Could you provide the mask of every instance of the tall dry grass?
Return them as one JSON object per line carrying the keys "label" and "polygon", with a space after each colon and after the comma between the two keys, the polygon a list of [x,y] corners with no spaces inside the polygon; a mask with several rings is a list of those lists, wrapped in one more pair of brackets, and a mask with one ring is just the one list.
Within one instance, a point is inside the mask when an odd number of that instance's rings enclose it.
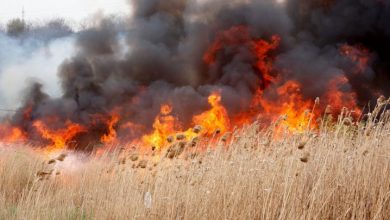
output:
{"label": "tall dry grass", "polygon": [[325,116],[320,128],[320,132],[308,131],[302,134],[282,134],[279,128],[275,138],[276,125],[268,129],[259,129],[260,125],[255,124],[235,132],[229,140],[225,138],[214,145],[212,150],[205,150],[195,155],[185,152],[178,158],[158,158],[127,151],[109,153],[101,157],[86,157],[71,153],[63,160],[56,159],[48,162],[48,158],[21,147],[3,147],[0,153],[0,219],[390,219],[390,113],[383,114],[378,121],[379,111],[366,116],[365,121],[357,124],[350,123],[348,115],[344,114],[334,125]]}

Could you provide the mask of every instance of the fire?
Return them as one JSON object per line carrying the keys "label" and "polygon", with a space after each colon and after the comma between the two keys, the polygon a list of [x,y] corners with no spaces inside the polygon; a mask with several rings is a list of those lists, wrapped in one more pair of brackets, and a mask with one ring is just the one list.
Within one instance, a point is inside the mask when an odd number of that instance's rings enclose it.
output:
{"label": "fire", "polygon": [[174,134],[176,129],[175,128],[176,121],[175,117],[171,115],[172,111],[173,110],[171,105],[167,104],[161,106],[160,113],[155,119],[155,121],[153,125],[153,129],[154,129],[152,133],[148,135],[144,135],[142,138],[143,143],[149,146],[152,146],[158,149],[165,145],[167,140],[168,136]]}
{"label": "fire", "polygon": [[276,35],[272,36],[269,42],[263,39],[253,40],[250,34],[249,28],[246,26],[234,26],[227,30],[221,32],[217,35],[216,39],[208,49],[203,57],[204,62],[208,65],[212,65],[216,63],[217,57],[219,52],[225,48],[229,46],[238,46],[243,45],[249,48],[252,52],[256,60],[255,66],[260,73],[263,81],[261,86],[266,87],[272,83],[276,79],[271,74],[272,64],[273,60],[269,56],[271,52],[275,51],[278,47],[280,43],[280,37]]}
{"label": "fire", "polygon": [[[172,114],[173,109],[171,105],[165,104],[161,106],[160,112],[156,118],[153,125],[153,132],[149,134],[142,137],[142,141],[144,145],[148,146],[152,146],[159,149],[166,145],[168,137],[173,136],[177,134],[183,134],[187,142],[198,135],[190,128],[183,130],[180,125],[180,122]],[[230,127],[230,123],[229,118],[227,112],[225,108],[221,103],[221,95],[217,92],[213,92],[208,98],[208,102],[212,108],[200,114],[193,117],[192,122],[193,120],[192,126],[199,125],[202,127],[202,135],[209,136],[213,135],[217,131],[223,133],[228,131]]]}
{"label": "fire", "polygon": [[280,86],[276,87],[271,94],[265,94],[261,92],[255,97],[253,101],[253,105],[260,111],[260,118],[263,119],[274,121],[281,119],[282,124],[286,126],[290,131],[295,132],[301,132],[305,130],[309,125],[310,119],[314,117],[314,113],[310,111],[313,107],[314,101],[309,100],[305,100],[301,94],[301,85],[296,81],[290,80]]}
{"label": "fire", "polygon": [[268,105],[264,103],[265,108],[267,113],[271,113],[273,110],[273,114],[279,112],[279,115],[285,116],[283,123],[291,130],[300,132],[304,131],[309,124],[310,119],[313,117],[313,113],[309,111],[313,105],[313,100],[304,100],[301,94],[301,86],[298,82],[294,81],[289,81],[277,89],[278,94],[281,102],[278,109],[273,108],[272,105]]}
{"label": "fire", "polygon": [[[198,136],[207,137],[212,137],[217,133],[225,133],[231,131],[234,126],[243,126],[251,123],[258,119],[270,123],[278,121],[291,132],[303,132],[308,128],[317,128],[316,119],[327,104],[331,104],[337,114],[344,106],[357,113],[361,113],[357,106],[357,95],[349,87],[349,79],[344,75],[335,77],[329,80],[326,91],[319,97],[324,104],[319,105],[312,97],[306,97],[302,91],[302,84],[295,79],[286,77],[282,70],[275,70],[273,63],[277,58],[276,53],[279,47],[281,39],[277,34],[266,39],[258,38],[253,38],[249,28],[245,26],[235,26],[223,31],[219,32],[204,54],[203,60],[206,67],[213,70],[224,62],[227,52],[234,53],[244,50],[248,58],[244,58],[252,72],[256,73],[251,91],[253,95],[246,104],[246,108],[237,113],[228,112],[223,103],[223,93],[217,89],[209,94],[208,99],[209,108],[187,120],[188,124],[183,125],[173,108],[173,105],[168,102],[161,105],[160,110],[154,119],[151,132],[145,124],[125,119],[131,117],[131,113],[121,115],[119,109],[124,110],[121,106],[108,113],[101,113],[87,115],[92,121],[79,123],[68,120],[62,124],[55,122],[58,127],[52,128],[49,117],[33,118],[34,106],[27,105],[21,113],[23,120],[27,122],[32,122],[32,127],[22,125],[16,126],[10,125],[6,122],[0,126],[0,141],[14,143],[20,141],[39,140],[45,144],[48,151],[63,149],[75,141],[92,141],[106,146],[126,142],[134,143],[141,147],[153,147],[158,150],[167,146],[177,134],[181,134],[185,136],[179,140],[189,141]],[[339,52],[353,63],[351,74],[359,74],[367,69],[371,58],[369,51],[359,46],[342,45]],[[132,104],[139,103],[143,93],[147,90],[147,87],[140,87],[139,95],[132,98]],[[194,132],[193,127],[199,125],[203,131]]]}
{"label": "fire", "polygon": [[[313,114],[305,110],[312,108],[312,101],[305,101],[300,92],[301,85],[297,82],[292,80],[282,83],[273,69],[273,58],[271,54],[279,47],[280,41],[280,37],[276,35],[272,36],[270,42],[263,39],[252,39],[248,27],[242,26],[236,26],[218,34],[216,40],[206,52],[204,56],[204,61],[210,65],[214,64],[218,53],[226,46],[237,45],[244,45],[248,47],[256,60],[255,67],[259,72],[262,82],[258,82],[258,88],[255,93],[249,110],[234,116],[232,121],[236,125],[242,125],[251,123],[255,118],[259,116],[270,121],[277,120],[281,115],[285,116],[284,124],[292,131],[302,131],[308,124]],[[268,98],[263,95],[270,96],[270,92],[273,98]],[[265,89],[267,89],[267,94],[263,94]]]}
{"label": "fire", "polygon": [[206,52],[203,57],[203,59],[205,63],[210,65],[215,63],[217,59],[217,55],[219,51],[227,46],[232,45],[239,45],[241,44],[250,42],[250,38],[248,28],[245,26],[233,26],[233,27],[227,30],[221,32],[217,35],[216,39]]}
{"label": "fire", "polygon": [[257,59],[256,66],[258,70],[262,73],[262,76],[264,80],[264,86],[266,87],[268,86],[275,81],[274,77],[271,74],[273,66],[272,60],[269,57],[269,53],[273,51],[277,48],[278,48],[280,41],[280,37],[276,35],[275,35],[271,37],[271,42],[267,42],[267,41],[261,39],[257,41],[253,42],[253,46],[252,46]]}
{"label": "fire", "polygon": [[201,125],[203,127],[205,135],[211,135],[217,130],[223,133],[229,130],[230,126],[230,121],[226,110],[224,106],[222,106],[221,101],[221,96],[219,93],[215,92],[209,96],[208,101],[211,106],[211,109],[199,115],[193,117],[193,123],[197,125]]}
{"label": "fire", "polygon": [[301,86],[299,82],[292,80],[290,80],[284,83],[280,83],[281,79],[278,79],[272,76],[273,68],[273,61],[270,57],[269,54],[278,48],[280,41],[280,36],[273,35],[270,42],[268,42],[261,39],[254,42],[254,52],[257,58],[256,66],[263,76],[265,88],[268,88],[268,93],[273,93],[273,98],[266,98],[262,88],[259,88],[256,92],[252,101],[251,110],[256,109],[254,114],[259,115],[263,118],[274,121],[282,116],[282,122],[290,131],[301,132],[309,125],[310,120],[314,114],[308,111],[312,106],[312,101],[304,100],[301,94]]}
{"label": "fire", "polygon": [[371,59],[371,55],[367,49],[361,46],[353,46],[346,44],[345,44],[340,47],[340,53],[344,56],[348,58],[354,63],[356,64],[356,66],[352,71],[352,73],[357,74],[359,74],[366,70]]}
{"label": "fire", "polygon": [[106,124],[107,124],[108,132],[101,137],[101,142],[105,144],[107,144],[115,142],[117,138],[117,135],[115,127],[118,122],[119,122],[120,118],[120,117],[117,113],[113,114]]}
{"label": "fire", "polygon": [[14,143],[18,142],[23,141],[26,139],[25,133],[19,128],[17,127],[13,127],[9,125],[0,125],[0,138],[3,142]]}
{"label": "fire", "polygon": [[38,120],[33,123],[33,125],[40,134],[42,138],[43,138],[50,142],[50,143],[46,148],[47,151],[53,151],[60,150],[66,148],[67,144],[74,139],[75,136],[83,132],[85,132],[88,130],[86,128],[78,124],[72,123],[71,121],[67,121],[65,124],[66,128],[56,129],[51,129],[42,121]]}
{"label": "fire", "polygon": [[357,97],[356,93],[352,92],[342,91],[342,87],[347,86],[348,84],[348,79],[344,76],[338,76],[340,77],[336,77],[329,82],[328,88],[329,88],[323,98],[329,103],[331,104],[331,108],[335,110],[334,114],[336,114],[340,113],[340,112],[343,107],[347,107],[348,108],[356,114],[358,115],[362,112],[361,111],[357,106]]}

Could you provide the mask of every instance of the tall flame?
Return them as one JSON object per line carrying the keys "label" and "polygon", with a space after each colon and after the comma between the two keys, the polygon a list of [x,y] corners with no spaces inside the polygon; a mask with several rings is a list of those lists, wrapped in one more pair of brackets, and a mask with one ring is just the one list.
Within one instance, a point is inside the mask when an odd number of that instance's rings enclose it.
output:
{"label": "tall flame", "polygon": [[176,121],[175,117],[171,115],[172,111],[172,106],[168,104],[165,104],[161,106],[160,113],[156,118],[153,124],[153,131],[151,134],[145,135],[142,138],[144,144],[158,148],[160,148],[165,145],[168,136],[175,133],[175,125]]}
{"label": "tall flame", "polygon": [[101,142],[105,144],[107,144],[115,142],[117,135],[116,131],[115,126],[119,121],[120,120],[120,116],[118,114],[114,113],[106,123],[107,124],[108,132],[101,137]]}
{"label": "tall flame", "polygon": [[280,37],[276,35],[275,35],[271,37],[271,41],[269,42],[266,41],[261,39],[253,42],[253,46],[252,47],[254,51],[254,53],[257,59],[256,64],[256,66],[261,73],[264,80],[264,87],[268,86],[275,81],[274,77],[271,74],[273,66],[272,59],[269,58],[269,53],[273,51],[278,48],[280,41]]}
{"label": "tall flame", "polygon": [[[177,134],[183,134],[185,139],[189,140],[197,135],[190,127],[186,130],[182,129],[179,122],[177,118],[172,115],[172,106],[168,104],[161,105],[160,113],[155,119],[153,126],[153,132],[149,134],[142,137],[143,144],[147,146],[152,146],[158,149],[166,145],[168,137]],[[198,115],[194,116],[192,120],[193,122],[192,126],[198,125],[201,126],[203,131],[202,134],[208,136],[214,134],[214,132],[218,131],[223,133],[229,130],[230,126],[229,118],[226,110],[221,103],[221,95],[217,92],[213,92],[208,98],[208,102],[212,108]]]}
{"label": "tall flame", "polygon": [[304,130],[308,125],[310,120],[313,116],[310,110],[313,105],[313,101],[304,99],[301,94],[301,86],[297,81],[290,80],[285,83],[276,89],[277,100],[272,100],[272,98],[260,98],[257,102],[261,105],[262,109],[261,117],[276,120],[277,118],[282,116],[283,120],[283,124],[287,126],[290,131],[295,131],[300,132]]}
{"label": "tall flame", "polygon": [[230,126],[230,121],[226,110],[224,106],[222,106],[221,101],[221,96],[219,93],[215,92],[209,96],[208,101],[211,106],[211,109],[199,115],[193,117],[193,123],[197,125],[201,125],[204,129],[204,133],[208,135],[212,135],[216,130],[218,130],[223,133],[229,130]]}

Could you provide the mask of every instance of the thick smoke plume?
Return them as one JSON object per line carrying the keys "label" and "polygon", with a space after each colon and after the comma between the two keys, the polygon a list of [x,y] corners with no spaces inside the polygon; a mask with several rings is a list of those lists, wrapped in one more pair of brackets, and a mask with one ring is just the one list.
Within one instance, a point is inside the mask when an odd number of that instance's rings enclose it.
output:
{"label": "thick smoke plume", "polygon": [[29,24],[19,19],[13,19],[8,24],[6,30],[0,30],[0,103],[1,109],[14,109],[20,106],[22,99],[21,97],[25,95],[24,86],[31,81],[40,81],[46,85],[45,90],[51,95],[57,97],[61,95],[58,84],[55,72],[64,59],[73,53],[73,32],[70,27],[65,24],[63,20],[59,19],[51,20],[43,24]]}
{"label": "thick smoke plume", "polygon": [[[82,31],[76,35],[76,55],[63,61],[58,70],[62,94],[59,98],[52,98],[42,90],[42,85],[34,84],[29,87],[23,105],[8,123],[21,129],[30,141],[49,141],[39,131],[37,121],[54,130],[60,131],[77,123],[75,136],[65,144],[78,149],[85,149],[101,141],[103,135],[110,135],[113,128],[118,139],[131,141],[152,130],[152,125],[162,106],[167,103],[172,106],[173,114],[184,128],[192,126],[192,118],[209,109],[208,97],[214,92],[220,93],[222,103],[231,119],[244,114],[254,120],[260,113],[269,114],[273,108],[266,108],[263,103],[253,115],[254,98],[260,95],[266,100],[274,101],[275,105],[284,103],[299,91],[298,100],[313,100],[317,97],[338,107],[362,107],[380,94],[390,95],[389,85],[390,13],[390,2],[366,0],[312,1],[289,0],[282,4],[272,0],[197,1],[193,0],[140,0],[130,2],[135,14],[125,22],[117,22],[108,18],[101,21],[98,26]],[[110,123],[116,115],[120,115],[114,125]],[[289,95],[281,97],[283,90]],[[334,101],[334,93],[338,99]]]}

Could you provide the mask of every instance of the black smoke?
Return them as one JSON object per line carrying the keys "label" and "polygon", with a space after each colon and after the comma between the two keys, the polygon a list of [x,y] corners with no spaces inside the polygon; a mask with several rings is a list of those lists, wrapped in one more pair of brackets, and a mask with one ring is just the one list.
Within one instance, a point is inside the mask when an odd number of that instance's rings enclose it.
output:
{"label": "black smoke", "polygon": [[[96,123],[95,116],[100,115],[108,119],[114,110],[120,113],[121,119],[117,125],[119,138],[135,138],[151,129],[154,118],[159,112],[161,104],[168,103],[172,104],[175,114],[185,127],[190,125],[193,116],[209,108],[206,97],[213,91],[220,91],[223,103],[230,116],[247,111],[257,88],[264,83],[263,73],[254,67],[255,58],[247,44],[229,45],[218,51],[216,63],[209,65],[205,63],[203,56],[216,39],[219,33],[235,26],[247,26],[251,38],[269,41],[274,34],[280,36],[281,44],[272,56],[274,60],[274,72],[283,78],[295,80],[303,84],[302,91],[305,98],[314,99],[324,94],[331,79],[336,76],[344,76],[348,78],[348,84],[343,86],[340,90],[357,93],[359,105],[363,106],[379,93],[390,95],[389,82],[390,17],[390,4],[385,1],[361,0],[315,1],[288,0],[281,4],[271,0],[200,1],[184,0],[135,0],[130,2],[135,14],[127,20],[119,22],[113,19],[103,19],[97,26],[81,31],[77,35],[76,47],[77,54],[63,62],[58,72],[63,95],[59,98],[51,98],[42,91],[42,86],[34,84],[26,94],[25,104],[12,119],[13,124],[23,128],[28,134],[34,133],[33,122],[52,116],[56,118],[56,123],[50,123],[54,127],[64,126],[64,121],[69,120],[86,126],[90,130],[77,137],[80,143],[76,147],[83,150],[88,143],[98,141],[99,137],[108,132],[105,123]],[[369,51],[370,57],[367,68],[358,74],[352,73],[357,64],[340,53],[340,47],[345,44],[365,48]],[[142,127],[138,130],[118,130],[123,125],[129,121]],[[26,108],[31,108],[28,119],[23,116]]]}

